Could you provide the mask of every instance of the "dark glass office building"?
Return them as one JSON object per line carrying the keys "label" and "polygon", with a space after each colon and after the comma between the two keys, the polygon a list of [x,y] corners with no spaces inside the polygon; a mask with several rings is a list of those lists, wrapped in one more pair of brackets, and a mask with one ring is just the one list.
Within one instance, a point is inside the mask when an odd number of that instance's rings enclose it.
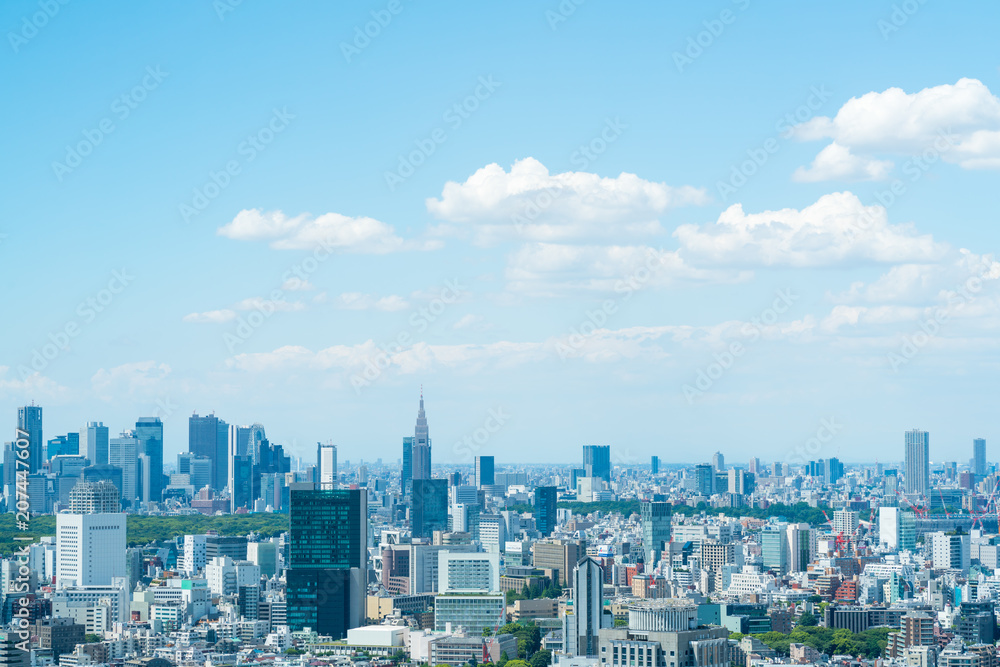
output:
{"label": "dark glass office building", "polygon": [[494,462],[494,456],[475,456],[475,479],[477,488],[481,488],[485,485],[495,485]]}
{"label": "dark glass office building", "polygon": [[42,469],[44,445],[42,423],[42,407],[32,405],[18,408],[17,429],[26,432],[26,436],[19,434],[18,438],[27,437],[29,454],[28,461],[29,467],[27,472],[32,473],[38,472]]}
{"label": "dark glass office building", "polygon": [[145,417],[137,420],[135,430],[135,436],[139,441],[139,454],[146,454],[149,458],[149,472],[144,472],[143,479],[148,481],[148,488],[143,488],[139,498],[158,503],[162,498],[162,492],[164,487],[163,478],[163,423],[158,417]]}
{"label": "dark glass office building", "polygon": [[583,463],[587,476],[599,477],[610,483],[611,477],[610,446],[606,445],[587,445],[583,447]]}
{"label": "dark glass office building", "polygon": [[336,639],[346,638],[347,630],[364,624],[367,574],[367,495],[365,490],[307,490],[293,489],[290,494],[290,536],[286,577],[287,623],[293,631],[308,627],[322,635],[329,635]]}
{"label": "dark glass office building", "polygon": [[550,536],[557,524],[557,488],[553,486],[544,486],[535,488],[535,496],[534,503],[536,528],[545,536]]}
{"label": "dark glass office building", "polygon": [[411,521],[411,533],[414,538],[431,538],[434,531],[448,531],[448,482],[444,479],[413,479],[413,499]]}
{"label": "dark glass office building", "polygon": [[223,420],[218,419],[215,415],[200,416],[196,413],[189,418],[189,436],[188,451],[198,456],[209,458],[212,462],[212,489],[219,490],[225,489],[229,480],[228,460],[229,456],[228,447],[228,424]]}

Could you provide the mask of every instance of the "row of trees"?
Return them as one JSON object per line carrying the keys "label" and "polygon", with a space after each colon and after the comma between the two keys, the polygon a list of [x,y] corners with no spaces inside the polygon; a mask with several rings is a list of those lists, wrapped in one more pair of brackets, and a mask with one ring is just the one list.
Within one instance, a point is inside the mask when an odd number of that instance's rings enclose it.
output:
{"label": "row of trees", "polygon": [[[127,515],[127,541],[129,546],[140,546],[153,541],[163,541],[185,534],[201,534],[210,529],[216,531],[221,535],[243,535],[253,532],[266,537],[275,536],[288,529],[288,518],[287,514],[262,513],[250,513],[234,515],[212,516],[200,515],[168,516],[149,516]],[[13,538],[29,538],[36,543],[43,536],[56,535],[56,517],[52,515],[33,516],[28,523],[30,530],[22,531],[15,527],[15,514],[1,514],[0,519],[0,555],[9,555],[31,541]]]}
{"label": "row of trees", "polygon": [[511,604],[517,600],[529,600],[541,598],[558,598],[562,593],[562,587],[556,582],[550,582],[547,587],[542,587],[532,583],[531,585],[525,584],[520,592],[512,591],[507,591],[506,596],[506,600],[507,604]]}
{"label": "row of trees", "polygon": [[[862,656],[868,658],[876,658],[881,657],[886,646],[888,633],[896,631],[889,628],[871,628],[859,633],[843,628],[837,629],[815,626],[803,626],[801,620],[791,633],[770,632],[752,635],[784,657],[789,655],[789,645],[793,643],[807,644],[821,653],[832,655],[841,655]],[[730,635],[731,639],[740,639],[743,635],[736,633]]]}

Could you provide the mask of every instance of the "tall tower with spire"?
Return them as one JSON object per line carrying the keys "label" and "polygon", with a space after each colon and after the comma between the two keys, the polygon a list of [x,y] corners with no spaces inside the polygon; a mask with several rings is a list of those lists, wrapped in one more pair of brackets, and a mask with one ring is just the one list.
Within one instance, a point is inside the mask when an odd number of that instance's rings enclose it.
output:
{"label": "tall tower with spire", "polygon": [[423,393],[421,388],[419,406],[412,445],[412,479],[431,479],[431,443],[427,421],[425,413]]}

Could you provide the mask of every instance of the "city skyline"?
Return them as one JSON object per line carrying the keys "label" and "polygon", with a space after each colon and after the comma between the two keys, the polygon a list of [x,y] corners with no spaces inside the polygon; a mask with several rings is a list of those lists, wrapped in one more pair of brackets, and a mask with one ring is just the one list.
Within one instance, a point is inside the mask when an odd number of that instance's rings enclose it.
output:
{"label": "city skyline", "polygon": [[[10,45],[10,86],[34,92],[32,104],[14,104],[4,177],[13,196],[0,235],[8,311],[18,315],[0,354],[0,431],[12,433],[11,411],[33,400],[49,409],[54,432],[67,433],[94,419],[119,428],[142,416],[160,416],[168,449],[176,446],[188,414],[214,412],[232,423],[264,423],[300,456],[326,438],[389,458],[410,425],[406,409],[421,382],[434,398],[436,459],[443,461],[497,409],[509,415],[487,446],[521,461],[568,458],[579,443],[607,442],[645,459],[663,442],[680,451],[739,439],[748,454],[772,461],[812,437],[827,419],[842,425],[823,455],[850,460],[893,457],[901,425],[920,421],[946,447],[1000,436],[990,418],[999,298],[998,232],[989,215],[998,157],[992,138],[1000,129],[1000,81],[989,29],[1000,8],[983,5],[976,21],[929,2],[897,26],[891,9],[859,2],[782,9],[740,1],[722,3],[732,22],[722,24],[718,8],[629,2],[572,11],[526,3],[487,8],[408,5],[362,49],[353,40],[381,8],[308,3],[295,12],[243,3],[226,11],[176,5],[151,22],[142,8],[65,8],[34,35]],[[0,8],[0,21],[16,35],[38,5],[13,1]],[[943,29],[969,33],[960,49],[935,39]],[[177,33],[203,36],[194,50],[176,39]],[[431,38],[448,56],[424,48]],[[822,24],[821,36],[798,28]]]}

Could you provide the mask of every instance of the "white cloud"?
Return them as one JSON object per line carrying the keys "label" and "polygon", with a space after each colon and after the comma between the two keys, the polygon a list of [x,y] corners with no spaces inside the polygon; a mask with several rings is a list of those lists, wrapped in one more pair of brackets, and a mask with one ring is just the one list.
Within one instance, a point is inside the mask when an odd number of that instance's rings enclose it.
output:
{"label": "white cloud", "polygon": [[661,250],[645,246],[582,246],[542,243],[531,243],[523,246],[509,256],[506,273],[509,288],[516,291],[552,295],[571,290],[621,291],[631,287],[632,291],[646,287],[660,287],[680,281],[716,282],[737,282],[749,278],[749,273],[695,268],[686,263],[676,251]]}
{"label": "white cloud", "polygon": [[529,157],[514,163],[508,172],[495,163],[479,169],[463,183],[449,182],[445,184],[440,199],[430,198],[426,202],[428,210],[439,219],[472,227],[476,243],[489,244],[511,239],[552,242],[588,238],[646,237],[663,231],[657,218],[669,208],[692,204],[705,204],[708,200],[705,190],[688,186],[675,187],[642,179],[633,174],[623,173],[614,178],[603,178],[593,173],[571,172],[552,174],[538,160]]}
{"label": "white cloud", "polygon": [[832,296],[833,300],[840,303],[870,303],[927,304],[946,298],[949,293],[962,290],[970,277],[990,281],[1000,278],[1000,262],[995,261],[992,255],[978,255],[964,249],[949,254],[944,261],[934,264],[902,264],[894,266],[876,280],[868,284],[861,282],[853,283],[848,291]]}
{"label": "white cloud", "polygon": [[[821,167],[825,161],[846,169],[845,159],[834,160],[835,146],[866,157],[853,158],[862,161],[845,173],[854,178],[858,168],[879,172],[881,161],[869,157],[878,154],[921,156],[930,151],[934,160],[939,157],[968,169],[1000,168],[1000,99],[977,79],[962,78],[956,84],[931,87],[909,94],[899,88],[890,88],[882,92],[873,92],[851,99],[842,106],[834,117],[816,117],[794,128],[793,135],[803,141],[833,139],[834,143],[826,147],[817,158]],[[824,170],[815,164],[811,170],[795,172],[800,175],[812,174],[815,180],[845,178],[841,171],[828,165]]]}
{"label": "white cloud", "polygon": [[24,371],[20,377],[6,377],[11,370],[9,366],[0,366],[0,396],[15,398],[22,400],[41,398],[58,398],[67,396],[70,392],[69,388],[62,385],[36,371],[28,373]]}
{"label": "white cloud", "polygon": [[95,392],[102,400],[109,401],[117,400],[124,396],[134,397],[138,395],[146,395],[158,393],[162,386],[162,382],[171,372],[170,366],[164,363],[158,363],[154,361],[143,361],[120,365],[107,370],[102,368],[91,377],[91,385]]}
{"label": "white cloud", "polygon": [[393,312],[407,309],[411,305],[404,297],[397,295],[390,295],[381,297],[355,292],[340,294],[336,301],[336,306],[342,309],[351,310],[379,310],[389,312]]}
{"label": "white cloud", "polygon": [[287,291],[311,291],[316,289],[308,280],[297,277],[292,277],[283,282],[281,289]]}
{"label": "white cloud", "polygon": [[893,167],[893,162],[860,157],[851,154],[850,149],[833,142],[819,153],[809,168],[800,167],[793,173],[793,180],[804,182],[816,182],[830,180],[859,181],[883,180],[888,177]]}
{"label": "white cloud", "polygon": [[229,224],[218,229],[218,234],[232,239],[255,241],[267,240],[274,249],[342,251],[346,252],[380,254],[404,250],[432,249],[441,246],[437,243],[403,241],[389,224],[367,217],[350,217],[335,213],[327,213],[311,219],[306,213],[290,219],[281,211],[264,212],[258,209],[242,210]]}
{"label": "white cloud", "polygon": [[263,312],[289,312],[300,311],[304,309],[305,305],[300,302],[289,302],[282,299],[265,299],[261,297],[251,297],[238,302],[235,307],[238,310],[259,310]]}
{"label": "white cloud", "polygon": [[184,316],[182,321],[190,323],[225,323],[236,319],[236,313],[230,309],[221,309],[212,311],[200,312],[194,312]]}
{"label": "white cloud", "polygon": [[680,257],[697,266],[707,263],[719,265],[814,267],[856,261],[887,263],[936,261],[944,255],[948,245],[935,242],[930,235],[918,235],[911,225],[889,225],[886,209],[878,205],[866,206],[851,192],[825,194],[815,203],[800,210],[790,208],[751,214],[744,212],[741,204],[735,204],[722,213],[714,225],[680,225],[674,233],[681,246]]}

